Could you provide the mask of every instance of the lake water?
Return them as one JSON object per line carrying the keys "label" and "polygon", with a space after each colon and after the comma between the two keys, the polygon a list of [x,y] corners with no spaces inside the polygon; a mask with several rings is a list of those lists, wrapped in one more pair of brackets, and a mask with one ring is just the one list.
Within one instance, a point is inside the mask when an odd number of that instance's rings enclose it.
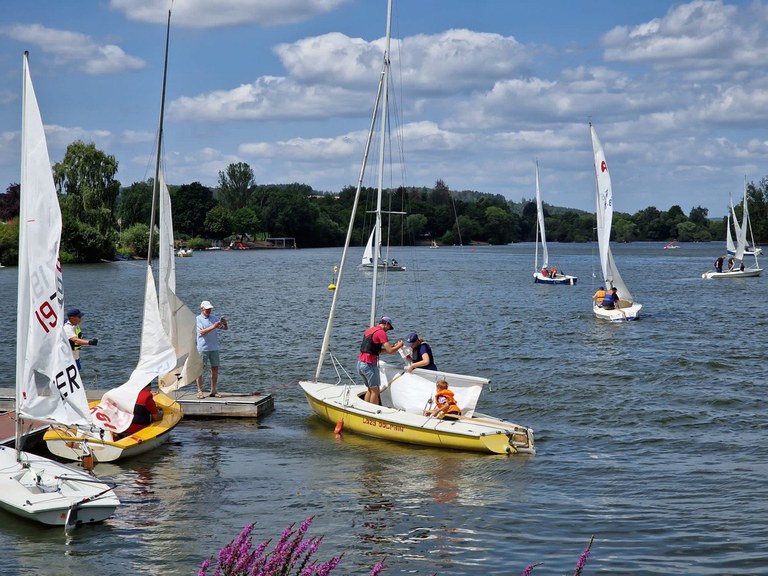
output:
{"label": "lake water", "polygon": [[[110,521],[65,535],[62,529],[44,529],[0,512],[0,571],[4,576],[92,574],[181,576],[195,574],[201,562],[255,521],[254,541],[277,537],[287,524],[316,516],[309,534],[326,536],[318,558],[345,552],[339,574],[366,574],[375,562],[385,558],[385,574],[519,574],[529,563],[544,562],[533,574],[568,574],[592,535],[596,538],[585,574],[768,574],[768,452],[765,393],[766,279],[701,280],[724,246],[712,242],[665,251],[660,244],[615,245],[614,254],[624,279],[644,307],[639,322],[610,324],[593,319],[589,300],[599,281],[593,245],[551,245],[552,263],[580,279],[575,287],[533,285],[533,244],[478,248],[400,249],[394,256],[409,269],[388,277],[383,312],[393,318],[396,338],[415,330],[432,344],[438,366],[446,370],[487,376],[493,382],[480,399],[479,410],[534,428],[538,453],[535,457],[488,456],[397,445],[347,434],[336,440],[331,427],[312,416],[296,380],[313,376],[331,297],[332,268],[340,257],[340,249],[200,253],[177,261],[178,293],[195,311],[203,298],[229,319],[230,331],[222,336],[221,390],[228,392],[269,392],[277,409],[258,424],[247,420],[183,421],[160,451],[115,465],[98,464],[96,473],[117,478],[122,505]],[[137,358],[144,271],[142,263],[65,266],[65,304],[82,308],[84,335],[99,338],[99,345],[82,351],[83,375],[92,388],[109,388],[128,376]],[[355,249],[347,270],[332,351],[353,371],[361,334],[368,321],[370,276],[354,267],[363,249]],[[6,336],[15,336],[16,268],[0,270],[0,290],[6,309]],[[13,386],[13,344],[0,359],[5,387]]]}

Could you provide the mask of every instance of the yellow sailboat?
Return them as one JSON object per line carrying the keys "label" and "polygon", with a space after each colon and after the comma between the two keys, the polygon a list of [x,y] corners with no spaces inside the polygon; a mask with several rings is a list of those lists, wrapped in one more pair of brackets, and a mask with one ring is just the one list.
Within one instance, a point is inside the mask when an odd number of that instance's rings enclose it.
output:
{"label": "yellow sailboat", "polygon": [[[367,160],[380,110],[380,131],[378,193],[373,244],[378,245],[381,237],[381,213],[387,116],[390,65],[389,56],[392,2],[389,0],[384,62],[352,212],[320,355],[314,379],[299,382],[314,414],[336,427],[338,432],[349,432],[403,443],[497,454],[535,454],[533,430],[504,420],[475,412],[475,406],[488,379],[418,368],[410,372],[380,361],[380,405],[365,401],[366,386],[355,383],[349,376],[346,382],[327,383],[320,380],[325,357],[329,356],[337,368],[337,374],[348,374],[330,352],[331,335],[346,263]],[[463,414],[457,420],[425,415],[435,392],[435,382],[440,378],[446,378]],[[373,265],[370,327],[376,320],[376,290],[379,267]]]}

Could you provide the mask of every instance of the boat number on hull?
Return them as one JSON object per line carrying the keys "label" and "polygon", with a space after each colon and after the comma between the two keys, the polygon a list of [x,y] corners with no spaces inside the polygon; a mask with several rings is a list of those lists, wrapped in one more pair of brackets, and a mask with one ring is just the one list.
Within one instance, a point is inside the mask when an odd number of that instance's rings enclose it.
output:
{"label": "boat number on hull", "polygon": [[404,427],[399,425],[391,424],[386,422],[380,421],[371,420],[364,417],[363,419],[363,423],[370,426],[381,428],[398,432],[404,432]]}

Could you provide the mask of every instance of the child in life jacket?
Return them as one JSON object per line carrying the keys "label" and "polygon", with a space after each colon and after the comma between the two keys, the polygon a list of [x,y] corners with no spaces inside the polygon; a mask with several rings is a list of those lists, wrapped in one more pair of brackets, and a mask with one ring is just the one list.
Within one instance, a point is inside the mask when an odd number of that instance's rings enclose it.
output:
{"label": "child in life jacket", "polygon": [[436,386],[437,392],[434,398],[436,406],[433,410],[424,410],[424,416],[440,416],[442,413],[443,419],[456,420],[461,416],[461,411],[454,397],[454,393],[448,389],[448,384],[446,380],[441,378],[436,381]]}

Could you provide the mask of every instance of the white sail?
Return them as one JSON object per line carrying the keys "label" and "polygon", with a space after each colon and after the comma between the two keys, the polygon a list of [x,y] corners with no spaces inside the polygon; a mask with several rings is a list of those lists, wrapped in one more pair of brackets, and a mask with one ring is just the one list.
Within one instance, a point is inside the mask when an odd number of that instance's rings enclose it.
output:
{"label": "white sail", "polygon": [[604,152],[594,126],[590,125],[590,129],[592,141],[597,188],[597,224],[598,242],[602,272],[606,288],[616,287],[620,300],[630,303],[634,302],[634,298],[621,278],[612,255],[610,247],[610,239],[613,211],[612,184]]}
{"label": "white sail", "polygon": [[597,226],[598,242],[601,266],[605,282],[609,283],[612,278],[612,272],[609,265],[610,243],[613,210],[612,199],[612,185],[603,149],[600,141],[593,126],[590,126],[594,158],[595,171],[597,184]]}
{"label": "white sail", "polygon": [[[365,266],[377,265],[381,260],[381,246],[375,242],[376,229],[373,229],[370,235],[363,254],[361,264]],[[376,244],[375,256],[374,255],[374,244]]]}
{"label": "white sail", "polygon": [[140,391],[153,380],[173,370],[176,365],[176,353],[162,325],[159,311],[158,300],[151,266],[147,266],[145,289],[145,296],[140,355],[138,363],[127,382],[105,393],[101,401],[94,409],[99,426],[112,432],[122,432],[131,424],[135,402]]}
{"label": "white sail", "polygon": [[167,393],[194,382],[203,371],[203,364],[196,345],[196,316],[176,295],[175,261],[174,250],[172,208],[170,197],[164,178],[162,170],[159,170],[159,194],[160,198],[159,217],[159,240],[160,244],[159,255],[159,286],[158,293],[159,309],[162,326],[169,338],[176,355],[177,361],[173,369],[160,377],[159,386],[162,392]]}
{"label": "white sail", "polygon": [[30,75],[25,53],[24,62],[24,89],[22,131],[18,291],[16,358],[17,411],[22,418],[54,420],[63,424],[89,425],[91,420],[84,388],[67,339],[63,331],[64,322],[62,280],[59,253],[61,229],[61,213],[52,173],[42,121]]}
{"label": "white sail", "polygon": [[[746,186],[745,187],[744,192],[742,221],[740,226],[736,225],[737,234],[736,241],[736,249],[735,258],[739,260],[743,260],[744,254],[747,247],[747,234],[749,225],[749,221],[747,201]],[[736,224],[736,219],[734,214],[734,221]]]}
{"label": "white sail", "polygon": [[[548,259],[548,253],[544,223],[544,213],[541,199],[539,181],[539,176],[538,163],[536,163],[536,194],[537,216],[538,238],[540,238],[542,249],[542,256],[543,260],[542,267],[548,268],[549,264]],[[537,253],[535,266],[537,272],[538,270],[538,252]]]}
{"label": "white sail", "polygon": [[[731,211],[727,216],[726,241],[726,250],[728,255],[734,256],[736,253],[736,249],[731,232],[731,215],[733,212],[733,208],[732,203],[730,207]],[[735,221],[735,214],[734,219]]]}

